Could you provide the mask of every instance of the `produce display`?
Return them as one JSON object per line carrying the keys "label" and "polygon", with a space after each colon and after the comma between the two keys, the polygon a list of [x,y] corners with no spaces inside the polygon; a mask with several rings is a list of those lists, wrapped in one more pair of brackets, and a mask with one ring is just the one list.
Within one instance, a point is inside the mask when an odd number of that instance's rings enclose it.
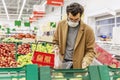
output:
{"label": "produce display", "polygon": [[29,43],[25,43],[23,44],[19,44],[17,49],[17,53],[20,54],[27,54],[31,52],[31,47]]}
{"label": "produce display", "polygon": [[32,53],[27,53],[29,54],[23,55],[18,56],[17,63],[18,61],[18,66],[23,66],[28,64],[32,64],[31,60],[32,58]]}
{"label": "produce display", "polygon": [[34,51],[38,51],[48,53],[52,53],[53,47],[53,45],[49,43],[38,43],[37,45],[34,43],[25,43],[19,42],[19,39],[17,44],[17,42],[15,43],[11,43],[14,42],[15,42],[16,39],[12,38],[8,38],[4,39],[5,42],[9,42],[7,43],[0,43],[0,67],[14,67],[23,66],[27,64],[32,64],[31,59],[32,61],[32,56]]}
{"label": "produce display", "polygon": [[0,43],[0,67],[17,67],[17,63],[15,59],[15,44],[11,43],[7,44],[9,43]]}
{"label": "produce display", "polygon": [[37,45],[35,44],[31,44],[31,48],[33,52],[36,50]]}
{"label": "produce display", "polygon": [[38,51],[43,52],[50,53],[54,52],[52,51],[53,49],[53,45],[49,43],[38,43],[40,44],[35,45],[37,44],[32,44],[32,51]]}
{"label": "produce display", "polygon": [[23,42],[21,40],[17,39],[16,39],[13,37],[9,37],[4,39],[1,41],[6,42]]}
{"label": "produce display", "polygon": [[20,33],[18,34],[13,35],[10,37],[13,37],[17,39],[30,38],[35,39],[35,35],[29,33],[23,34],[25,33]]}

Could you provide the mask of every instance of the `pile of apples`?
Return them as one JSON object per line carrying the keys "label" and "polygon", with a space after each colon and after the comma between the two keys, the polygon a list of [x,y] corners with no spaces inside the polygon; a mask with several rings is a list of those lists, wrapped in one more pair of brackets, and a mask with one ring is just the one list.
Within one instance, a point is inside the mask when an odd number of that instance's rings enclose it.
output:
{"label": "pile of apples", "polygon": [[29,38],[34,39],[35,39],[36,36],[32,34],[28,33],[24,34],[26,33],[20,33],[10,36],[13,37],[17,39]]}
{"label": "pile of apples", "polygon": [[17,62],[15,58],[15,44],[11,43],[7,44],[9,43],[0,43],[0,67],[17,67]]}
{"label": "pile of apples", "polygon": [[31,47],[29,43],[25,43],[18,45],[17,53],[19,54],[23,54],[23,55],[27,54],[31,52]]}
{"label": "pile of apples", "polygon": [[52,52],[53,48],[53,45],[49,43],[38,43],[40,44],[35,45],[37,44],[32,44],[32,51],[38,51],[48,53],[52,53],[53,51]]}
{"label": "pile of apples", "polygon": [[37,44],[31,44],[31,48],[33,53],[35,51],[37,46],[35,45]]}
{"label": "pile of apples", "polygon": [[27,53],[29,54],[23,55],[18,56],[17,63],[18,61],[18,66],[20,67],[28,64],[32,64],[31,60],[32,58],[32,53]]}

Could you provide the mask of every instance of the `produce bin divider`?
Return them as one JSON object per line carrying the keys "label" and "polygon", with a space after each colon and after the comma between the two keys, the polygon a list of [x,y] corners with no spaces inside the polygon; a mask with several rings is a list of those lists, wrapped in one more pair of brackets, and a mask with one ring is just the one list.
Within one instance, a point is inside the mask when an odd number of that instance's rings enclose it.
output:
{"label": "produce bin divider", "polygon": [[20,80],[21,78],[25,78],[25,80],[38,80],[38,66],[34,64],[29,64],[31,65],[22,66],[24,67],[10,68],[0,68],[0,80],[15,80],[13,79],[17,80]]}

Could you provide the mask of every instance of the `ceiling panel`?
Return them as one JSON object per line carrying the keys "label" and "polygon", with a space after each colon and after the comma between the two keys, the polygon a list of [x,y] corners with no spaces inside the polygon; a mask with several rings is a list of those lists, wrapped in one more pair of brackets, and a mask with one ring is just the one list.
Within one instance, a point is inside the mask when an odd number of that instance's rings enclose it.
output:
{"label": "ceiling panel", "polygon": [[[25,0],[4,0],[8,11],[8,16],[9,14],[10,19],[17,19],[20,12],[21,8],[23,4],[23,1]],[[33,5],[37,4],[41,4],[42,1],[46,1],[44,0],[26,0],[26,3],[23,10],[22,15],[23,16],[30,16],[32,13],[33,9]],[[0,0],[0,19],[5,18],[7,19],[5,10],[3,5],[2,0]]]}

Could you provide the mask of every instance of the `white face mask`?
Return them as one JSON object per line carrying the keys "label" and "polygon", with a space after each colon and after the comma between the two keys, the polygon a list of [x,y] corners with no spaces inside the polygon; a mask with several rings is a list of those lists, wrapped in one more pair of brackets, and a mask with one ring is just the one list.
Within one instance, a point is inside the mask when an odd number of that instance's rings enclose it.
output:
{"label": "white face mask", "polygon": [[79,23],[80,22],[76,22],[68,21],[68,25],[71,27],[76,27]]}

